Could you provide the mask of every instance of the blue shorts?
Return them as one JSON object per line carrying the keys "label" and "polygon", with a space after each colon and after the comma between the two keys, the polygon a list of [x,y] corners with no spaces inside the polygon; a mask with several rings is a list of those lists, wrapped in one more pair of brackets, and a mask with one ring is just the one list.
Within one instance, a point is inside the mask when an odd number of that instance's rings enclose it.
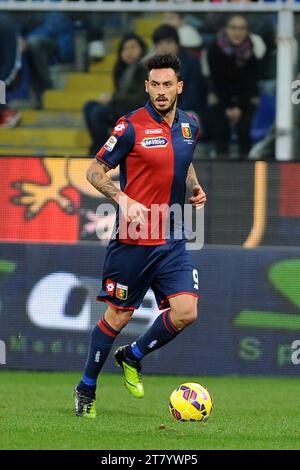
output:
{"label": "blue shorts", "polygon": [[116,240],[111,240],[108,246],[104,264],[102,289],[96,299],[103,301],[118,309],[131,310],[138,309],[147,291],[151,287],[154,293],[159,309],[163,310],[169,307],[169,298],[182,294],[188,294],[198,297],[198,273],[193,263],[192,257],[185,247],[185,240],[169,241],[166,245],[150,246],[134,245],[121,243]]}

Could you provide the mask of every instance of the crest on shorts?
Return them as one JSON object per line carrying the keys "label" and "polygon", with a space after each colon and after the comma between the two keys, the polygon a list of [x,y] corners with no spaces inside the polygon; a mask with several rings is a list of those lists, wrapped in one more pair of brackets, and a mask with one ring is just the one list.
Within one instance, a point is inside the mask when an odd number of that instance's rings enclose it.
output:
{"label": "crest on shorts", "polygon": [[126,300],[128,297],[128,286],[117,283],[116,289],[116,293],[115,294],[118,299],[122,300]]}
{"label": "crest on shorts", "polygon": [[192,135],[190,125],[189,123],[181,123],[182,134],[184,138],[192,138]]}

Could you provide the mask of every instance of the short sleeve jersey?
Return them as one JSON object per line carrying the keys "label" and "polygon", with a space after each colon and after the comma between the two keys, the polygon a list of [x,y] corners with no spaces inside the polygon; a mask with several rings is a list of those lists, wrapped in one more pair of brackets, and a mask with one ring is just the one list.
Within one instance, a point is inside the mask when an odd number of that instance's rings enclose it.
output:
{"label": "short sleeve jersey", "polygon": [[175,118],[171,127],[155,110],[149,101],[145,106],[119,119],[114,128],[111,136],[96,155],[97,160],[112,168],[120,165],[120,182],[121,190],[127,195],[150,209],[149,216],[149,237],[132,240],[129,236],[119,241],[145,245],[160,245],[166,243],[164,223],[165,213],[163,209],[159,216],[159,235],[152,236],[154,224],[151,214],[158,205],[162,207],[172,207],[174,203],[184,207],[186,187],[185,183],[188,169],[192,161],[194,149],[200,135],[199,123],[196,117],[177,108]]}

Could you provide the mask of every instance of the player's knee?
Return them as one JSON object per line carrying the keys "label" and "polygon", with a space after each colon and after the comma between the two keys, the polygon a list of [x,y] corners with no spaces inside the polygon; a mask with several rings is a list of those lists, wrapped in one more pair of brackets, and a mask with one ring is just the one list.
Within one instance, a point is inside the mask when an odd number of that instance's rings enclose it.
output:
{"label": "player's knee", "polygon": [[180,310],[177,315],[177,324],[178,322],[181,328],[180,329],[184,328],[193,323],[197,320],[197,316],[198,312],[197,311],[197,307],[194,303],[190,303]]}
{"label": "player's knee", "polygon": [[118,310],[117,313],[115,320],[118,327],[117,330],[120,330],[125,327],[131,318],[133,312],[131,311]]}
{"label": "player's knee", "polygon": [[193,308],[186,312],[184,316],[183,314],[182,320],[185,326],[187,326],[193,323],[197,320],[197,309],[193,307]]}
{"label": "player's knee", "polygon": [[131,318],[132,317],[133,311],[121,310],[115,308],[109,307],[105,313],[104,318],[105,316],[105,319],[111,327],[117,331],[121,331],[127,324]]}

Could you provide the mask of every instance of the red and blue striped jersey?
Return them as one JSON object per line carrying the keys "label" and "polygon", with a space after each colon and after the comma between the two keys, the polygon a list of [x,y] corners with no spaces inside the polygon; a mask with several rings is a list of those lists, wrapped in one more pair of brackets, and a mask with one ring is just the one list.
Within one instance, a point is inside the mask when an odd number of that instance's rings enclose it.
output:
{"label": "red and blue striped jersey", "polygon": [[[155,110],[149,102],[145,106],[119,119],[110,137],[97,154],[97,160],[112,168],[120,164],[120,185],[123,192],[131,198],[139,202],[150,209],[152,205],[169,205],[178,204],[183,207],[185,200],[186,187],[185,183],[188,169],[192,161],[194,149],[200,135],[199,123],[195,116],[187,113],[177,108],[175,118],[171,127]],[[163,227],[161,228],[159,237],[151,237],[151,230],[147,239],[132,240],[129,236],[126,240],[119,240],[128,243],[147,245],[160,245],[166,243]],[[149,214],[149,226],[151,226],[151,210]]]}

